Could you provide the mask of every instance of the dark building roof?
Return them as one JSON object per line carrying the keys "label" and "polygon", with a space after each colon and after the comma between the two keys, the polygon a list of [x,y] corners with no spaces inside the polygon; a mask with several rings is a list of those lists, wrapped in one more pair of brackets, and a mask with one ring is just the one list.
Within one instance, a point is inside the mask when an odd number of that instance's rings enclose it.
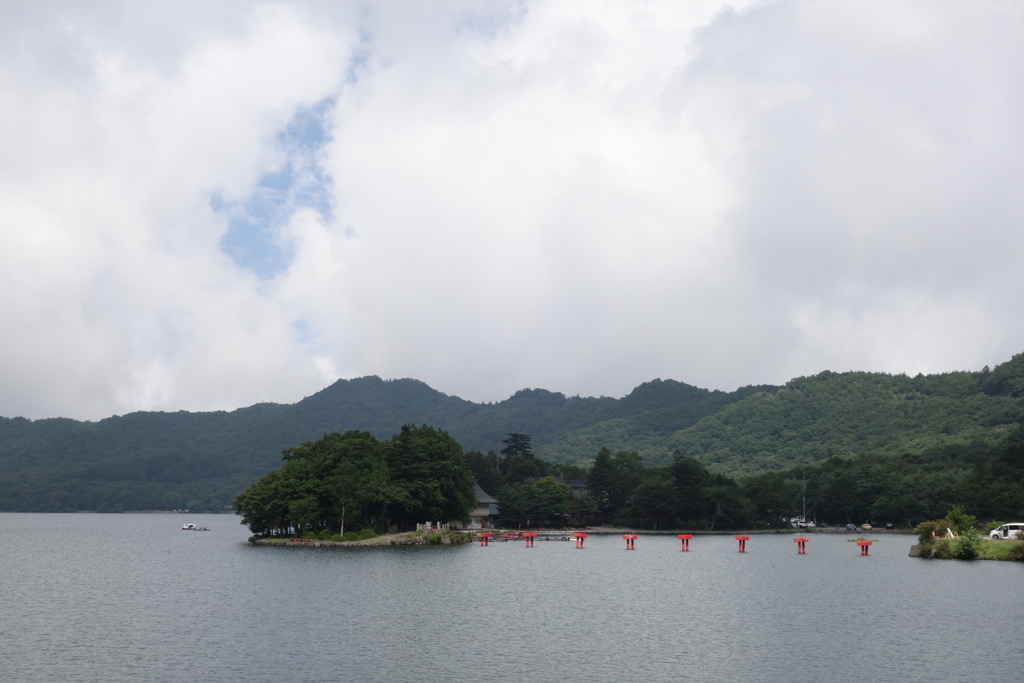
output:
{"label": "dark building roof", "polygon": [[497,504],[497,499],[487,493],[474,481],[474,491],[478,504]]}

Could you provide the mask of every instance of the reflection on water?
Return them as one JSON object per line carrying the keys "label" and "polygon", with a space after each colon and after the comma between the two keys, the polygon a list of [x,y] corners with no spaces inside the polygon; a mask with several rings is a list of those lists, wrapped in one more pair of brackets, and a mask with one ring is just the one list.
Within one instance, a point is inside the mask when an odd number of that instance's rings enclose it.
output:
{"label": "reflection on water", "polygon": [[1009,563],[929,561],[907,558],[911,536],[882,536],[866,558],[844,535],[811,535],[806,555],[799,555],[791,536],[753,536],[742,555],[731,536],[697,536],[685,554],[674,537],[641,535],[630,552],[619,537],[591,536],[581,551],[570,542],[503,543],[481,546],[374,549],[284,549],[251,547],[235,516],[195,516],[189,520],[212,528],[211,533],[180,532],[182,518],[168,515],[0,515],[0,584],[6,600],[0,639],[0,668],[6,680],[431,681],[469,680],[514,681],[632,681],[1019,680],[1024,667],[1024,650],[1012,647],[1024,627],[1024,566]]}

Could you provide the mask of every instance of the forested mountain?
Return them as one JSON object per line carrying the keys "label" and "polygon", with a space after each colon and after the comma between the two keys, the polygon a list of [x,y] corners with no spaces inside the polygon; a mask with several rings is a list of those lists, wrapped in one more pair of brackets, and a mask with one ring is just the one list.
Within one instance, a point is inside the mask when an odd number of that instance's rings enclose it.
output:
{"label": "forested mountain", "polygon": [[948,445],[995,444],[1020,420],[1024,406],[1024,353],[990,371],[949,373],[915,377],[862,372],[832,373],[794,379],[782,387],[746,387],[733,392],[710,391],[668,379],[644,383],[622,399],[568,397],[540,389],[525,389],[499,403],[479,404],[437,392],[422,382],[408,379],[387,381],[372,377],[340,381],[293,405],[260,404],[229,412],[134,413],[93,422],[57,419],[0,418],[0,510],[225,509],[252,481],[281,466],[281,451],[332,433],[359,429],[385,441],[407,424],[428,424],[447,431],[467,451],[497,451],[507,433],[529,433],[538,458],[568,464],[590,464],[601,449],[638,452],[648,465],[666,465],[676,453],[701,460],[712,473],[750,475],[781,470],[838,456],[919,453]]}
{"label": "forested mountain", "polygon": [[857,372],[840,373],[824,372],[814,377],[794,379],[773,394],[759,393],[727,406],[690,428],[676,432],[656,450],[641,451],[650,462],[658,462],[665,452],[679,450],[706,463],[711,470],[735,474],[750,474],[819,461],[832,456],[848,456],[865,453],[886,454],[918,453],[933,447],[977,441],[992,442],[1002,437],[1010,426],[1020,423],[1024,402],[1020,394],[1009,393],[1002,384],[987,381],[989,373],[961,372],[915,377]]}

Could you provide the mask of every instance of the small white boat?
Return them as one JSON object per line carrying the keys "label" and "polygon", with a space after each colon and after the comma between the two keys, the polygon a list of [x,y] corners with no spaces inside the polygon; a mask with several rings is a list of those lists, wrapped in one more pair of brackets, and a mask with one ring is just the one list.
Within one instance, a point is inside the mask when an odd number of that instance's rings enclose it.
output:
{"label": "small white boat", "polygon": [[184,522],[186,523],[182,526],[182,530],[195,531],[210,531],[210,529],[205,527],[199,527],[192,523]]}

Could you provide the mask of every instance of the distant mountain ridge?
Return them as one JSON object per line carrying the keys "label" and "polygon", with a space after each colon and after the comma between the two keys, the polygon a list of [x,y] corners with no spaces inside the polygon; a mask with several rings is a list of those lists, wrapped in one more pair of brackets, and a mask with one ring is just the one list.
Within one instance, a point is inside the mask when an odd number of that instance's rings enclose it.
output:
{"label": "distant mountain ridge", "polygon": [[415,379],[384,380],[374,376],[339,381],[294,404],[262,403],[228,412],[138,412],[90,423],[61,418],[31,421],[23,418],[0,418],[0,510],[222,509],[253,480],[280,466],[280,451],[333,432],[361,429],[387,440],[405,424],[429,424],[448,431],[466,450],[498,450],[508,432],[530,433],[536,456],[555,462],[586,463],[601,449],[639,451],[649,465],[666,464],[676,451],[702,459],[712,470],[738,475],[770,471],[827,458],[869,452],[914,452],[948,443],[996,440],[1024,414],[1024,353],[991,370],[911,377],[878,373],[822,373],[792,380],[782,386],[749,386],[732,392],[710,391],[673,380],[655,380],[642,384],[622,399],[569,397],[541,389],[523,389],[499,403],[479,404],[442,393]]}

